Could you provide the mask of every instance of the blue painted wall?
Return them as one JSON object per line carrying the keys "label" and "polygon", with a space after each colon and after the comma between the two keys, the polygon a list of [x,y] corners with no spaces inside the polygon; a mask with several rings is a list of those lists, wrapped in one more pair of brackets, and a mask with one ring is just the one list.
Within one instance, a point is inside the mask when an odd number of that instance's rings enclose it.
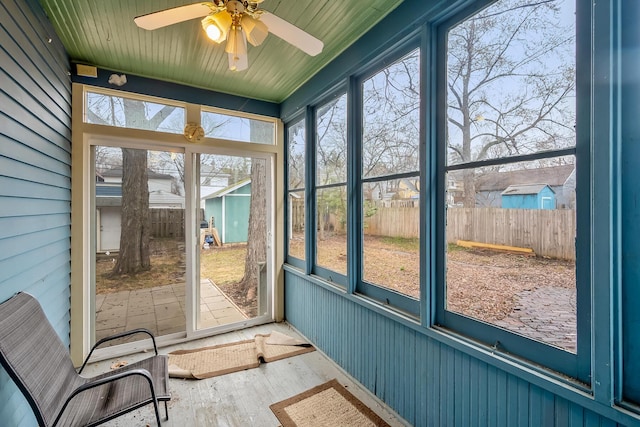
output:
{"label": "blue painted wall", "polygon": [[507,363],[502,369],[491,362],[492,356],[487,353],[470,354],[452,339],[448,340],[436,333],[427,334],[425,330],[397,320],[363,301],[348,297],[341,291],[317,284],[289,270],[285,276],[285,297],[286,319],[338,364],[415,427],[451,426],[494,427],[610,426],[635,424],[619,424],[588,409],[596,403],[582,395],[579,404],[563,396],[571,396],[571,392],[561,388],[555,393],[534,382],[525,380],[510,370]]}
{"label": "blue painted wall", "polygon": [[[68,57],[36,0],[3,0],[0,4],[0,300],[4,300],[19,291],[27,291],[36,296],[44,305],[45,312],[65,344],[69,344],[70,250],[71,88]],[[4,370],[0,369],[0,426],[36,426],[35,418],[23,397]]]}
{"label": "blue painted wall", "polygon": [[133,75],[127,75],[127,85],[121,88],[108,83],[108,79],[115,71],[97,68],[97,78],[78,76],[75,72],[74,64],[72,76],[73,82],[92,86],[108,88],[112,90],[142,94],[209,106],[273,117],[278,117],[280,112],[279,104],[242,97],[169,82],[161,81]]}
{"label": "blue painted wall", "polygon": [[501,195],[502,206],[500,207],[507,209],[545,209],[550,210],[555,209],[556,204],[555,193],[547,186],[540,190],[537,194],[527,194]]}

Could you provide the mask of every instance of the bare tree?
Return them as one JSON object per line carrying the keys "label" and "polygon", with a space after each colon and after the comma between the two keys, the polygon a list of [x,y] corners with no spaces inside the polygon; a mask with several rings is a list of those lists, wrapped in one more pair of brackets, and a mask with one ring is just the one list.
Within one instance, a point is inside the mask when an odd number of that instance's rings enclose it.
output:
{"label": "bare tree", "polygon": [[363,82],[363,173],[364,177],[390,175],[402,172],[418,171],[419,169],[420,89],[419,50],[416,49]]}
{"label": "bare tree", "polygon": [[[251,162],[250,170],[251,184],[251,191],[247,245],[245,260],[245,269],[243,277],[238,286],[247,303],[256,299],[260,273],[260,266],[266,264],[267,252],[267,225],[266,196],[267,192],[266,181],[266,160],[253,158]],[[266,127],[254,121],[250,121],[252,136],[252,140],[272,140],[272,128]]]}
{"label": "bare tree", "polygon": [[266,239],[267,235],[266,230],[267,221],[266,212],[266,172],[265,161],[261,159],[253,159],[251,166],[251,195],[247,243],[247,247],[245,259],[245,268],[243,277],[238,286],[245,298],[246,302],[255,300],[260,271],[260,265],[266,262]]}
{"label": "bare tree", "polygon": [[110,276],[133,274],[150,269],[151,265],[150,258],[150,241],[151,233],[150,228],[147,156],[146,150],[129,149],[123,148],[123,167],[122,190],[121,219],[121,230],[119,255]]}
{"label": "bare tree", "polygon": [[[464,163],[489,158],[492,150],[502,156],[530,153],[567,146],[574,143],[574,122],[575,110],[568,101],[574,96],[575,86],[573,54],[575,33],[573,23],[563,23],[561,1],[502,0],[451,29],[448,35],[447,81],[448,89],[448,133],[449,163]],[[475,169],[465,169],[463,176],[465,207],[475,207]]]}
{"label": "bare tree", "polygon": [[[151,268],[150,257],[150,242],[151,232],[150,228],[147,150],[122,148],[122,183],[121,228],[119,255],[111,273],[112,276],[138,273]],[[89,103],[88,114],[89,122],[131,128],[157,130],[176,108],[172,106],[162,106],[155,113],[150,114],[147,104],[137,100],[94,94]]]}

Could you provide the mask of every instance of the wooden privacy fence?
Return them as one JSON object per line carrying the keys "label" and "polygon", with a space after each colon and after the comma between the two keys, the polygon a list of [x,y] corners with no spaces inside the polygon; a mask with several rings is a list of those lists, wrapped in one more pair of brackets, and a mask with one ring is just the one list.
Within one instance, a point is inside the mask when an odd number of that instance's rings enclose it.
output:
{"label": "wooden privacy fence", "polygon": [[152,236],[158,238],[184,238],[185,234],[185,214],[184,209],[151,208],[150,211]]}
{"label": "wooden privacy fence", "polygon": [[[566,209],[559,210],[512,209],[490,208],[448,208],[447,213],[447,243],[456,243],[459,239],[477,242],[531,248],[537,255],[570,260],[575,260],[575,211]],[[419,236],[419,209],[407,207],[386,207],[380,206],[374,215],[366,219],[364,233],[372,235],[410,238]]]}
{"label": "wooden privacy fence", "polygon": [[419,237],[419,209],[416,207],[401,207],[395,206],[391,207],[377,206],[375,214],[365,220],[365,226],[364,233],[372,235],[411,238],[415,238]]}

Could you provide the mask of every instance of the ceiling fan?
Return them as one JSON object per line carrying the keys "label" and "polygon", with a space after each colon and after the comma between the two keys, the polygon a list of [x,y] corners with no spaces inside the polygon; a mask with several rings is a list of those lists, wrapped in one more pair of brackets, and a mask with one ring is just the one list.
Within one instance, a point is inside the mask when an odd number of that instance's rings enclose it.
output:
{"label": "ceiling fan", "polygon": [[136,17],[134,21],[138,27],[148,30],[153,30],[189,20],[204,17],[201,22],[202,26],[208,37],[217,43],[226,42],[225,50],[228,54],[229,68],[233,71],[239,71],[248,68],[247,48],[246,41],[258,47],[265,39],[270,32],[313,57],[323,50],[323,42],[290,23],[266,11],[259,9],[259,5],[263,0],[244,1],[238,0],[215,0],[211,2],[201,2],[154,12]]}

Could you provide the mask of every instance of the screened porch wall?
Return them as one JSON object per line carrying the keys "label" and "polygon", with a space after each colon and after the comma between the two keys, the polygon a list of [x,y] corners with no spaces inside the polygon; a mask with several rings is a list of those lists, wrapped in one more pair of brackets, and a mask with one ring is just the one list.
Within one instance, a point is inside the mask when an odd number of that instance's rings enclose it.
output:
{"label": "screened porch wall", "polygon": [[633,421],[628,418],[621,425],[588,409],[597,404],[583,394],[566,388],[563,393],[566,397],[572,395],[586,404],[581,405],[522,378],[516,374],[508,372],[404,324],[383,313],[384,309],[374,309],[345,296],[341,291],[333,291],[289,270],[285,274],[285,309],[287,321],[311,341],[341,367],[406,420],[416,427],[437,426],[483,426],[504,427],[525,426],[529,427],[550,426],[621,426]]}
{"label": "screened porch wall", "polygon": [[[29,292],[42,302],[45,313],[65,344],[69,344],[70,266],[71,87],[67,55],[49,23],[37,0],[3,0],[0,5],[0,269],[0,302],[20,291]],[[4,369],[0,368],[0,426],[36,426],[35,418],[25,399]]]}

